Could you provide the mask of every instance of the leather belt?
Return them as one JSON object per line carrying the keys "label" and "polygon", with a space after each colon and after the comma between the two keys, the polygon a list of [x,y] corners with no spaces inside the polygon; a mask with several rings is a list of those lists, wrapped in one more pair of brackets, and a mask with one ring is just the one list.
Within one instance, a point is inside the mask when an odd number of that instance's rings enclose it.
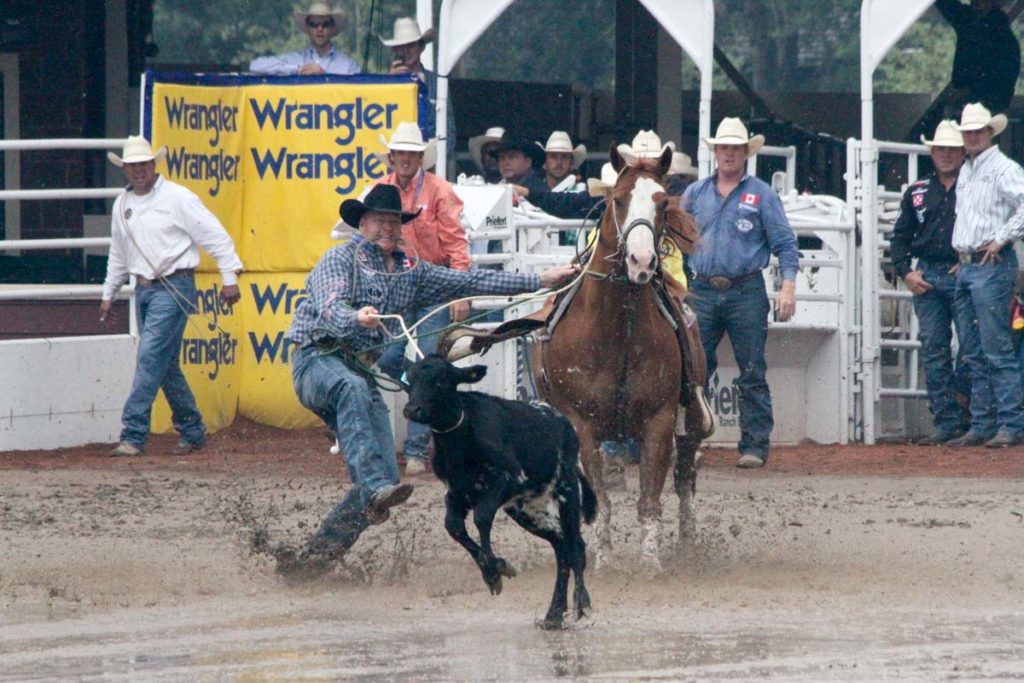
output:
{"label": "leather belt", "polygon": [[729,278],[725,276],[706,276],[699,274],[695,274],[694,278],[699,281],[707,283],[719,291],[724,291],[729,289],[734,286],[760,275],[762,271],[755,271],[733,278]]}
{"label": "leather belt", "polygon": [[[151,286],[160,282],[160,278],[154,279],[150,279],[137,274],[133,274],[136,280],[136,287],[140,287],[145,288]],[[187,268],[185,269],[180,269],[163,276],[164,279],[182,276],[194,276],[194,268]]]}
{"label": "leather belt", "polygon": [[[980,264],[986,252],[976,252],[958,252],[958,261],[960,265],[965,265]],[[1008,250],[1006,246],[997,253],[1002,258]]]}

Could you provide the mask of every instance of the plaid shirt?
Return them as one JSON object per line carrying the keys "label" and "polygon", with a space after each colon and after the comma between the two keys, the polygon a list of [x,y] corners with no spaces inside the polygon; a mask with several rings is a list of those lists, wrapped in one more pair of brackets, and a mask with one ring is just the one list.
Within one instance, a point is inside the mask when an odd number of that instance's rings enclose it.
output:
{"label": "plaid shirt", "polygon": [[[413,269],[401,251],[394,251],[395,271],[387,274],[383,253],[377,245],[368,243],[358,234],[346,244],[332,248],[325,254],[306,280],[306,297],[298,306],[286,337],[298,346],[329,339],[345,343],[352,352],[358,353],[371,349],[375,358],[384,350],[378,347],[389,340],[382,330],[362,327],[356,320],[356,312],[366,306],[375,306],[380,314],[407,314],[411,311],[448,302],[454,299],[472,295],[510,295],[538,290],[540,286],[540,275],[486,270],[456,271],[421,261]],[[395,335],[401,334],[400,324],[393,320],[386,320],[382,323]],[[407,326],[416,321],[406,319]]]}

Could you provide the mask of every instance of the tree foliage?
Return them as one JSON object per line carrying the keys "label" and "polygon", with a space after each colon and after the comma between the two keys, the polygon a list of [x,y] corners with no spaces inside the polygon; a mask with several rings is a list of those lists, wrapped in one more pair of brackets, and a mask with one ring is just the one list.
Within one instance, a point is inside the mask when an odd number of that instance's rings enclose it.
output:
{"label": "tree foliage", "polygon": [[[859,87],[859,0],[716,0],[716,42],[757,91],[856,92]],[[472,46],[455,70],[459,77],[513,81],[575,83],[590,89],[611,89],[615,77],[615,0],[590,0],[578,4],[556,0],[517,0]],[[289,13],[299,7],[290,0],[219,0],[215,3],[186,0],[155,0],[154,38],[161,51],[153,61],[163,64],[196,64],[244,67],[252,57],[302,48],[308,41],[292,24]],[[952,31],[935,10],[929,10],[887,56],[875,76],[877,92],[936,93],[948,83],[955,40]],[[351,0],[343,4],[347,17],[346,27],[336,40],[339,48],[356,58],[366,72],[384,71],[391,57],[376,36],[390,33],[394,18],[415,13],[414,0]],[[697,88],[698,79],[696,68],[684,57],[684,87]],[[716,90],[734,87],[717,67],[714,79]],[[1024,22],[1014,23],[1019,36]]]}

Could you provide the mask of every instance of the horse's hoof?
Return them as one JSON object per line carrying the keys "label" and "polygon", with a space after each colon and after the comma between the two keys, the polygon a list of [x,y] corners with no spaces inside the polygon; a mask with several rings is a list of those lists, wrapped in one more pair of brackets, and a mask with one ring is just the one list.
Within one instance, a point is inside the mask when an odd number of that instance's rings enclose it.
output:
{"label": "horse's hoof", "polygon": [[562,615],[555,616],[547,615],[544,620],[538,623],[539,628],[546,630],[561,630],[565,628],[565,624]]}
{"label": "horse's hoof", "polygon": [[517,573],[515,569],[512,565],[502,558],[496,558],[495,563],[495,567],[499,574],[507,578],[512,578],[516,577]]}
{"label": "horse's hoof", "polygon": [[647,555],[641,557],[641,568],[648,578],[654,578],[664,573],[664,570],[659,558],[656,556],[645,556]]}

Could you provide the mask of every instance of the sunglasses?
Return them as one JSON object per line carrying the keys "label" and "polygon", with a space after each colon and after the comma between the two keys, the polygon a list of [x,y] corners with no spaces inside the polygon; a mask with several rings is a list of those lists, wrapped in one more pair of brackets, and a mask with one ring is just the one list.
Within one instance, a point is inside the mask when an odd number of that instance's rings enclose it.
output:
{"label": "sunglasses", "polygon": [[321,20],[315,20],[307,19],[306,23],[307,27],[315,29],[316,28],[334,28],[334,23],[333,19]]}

